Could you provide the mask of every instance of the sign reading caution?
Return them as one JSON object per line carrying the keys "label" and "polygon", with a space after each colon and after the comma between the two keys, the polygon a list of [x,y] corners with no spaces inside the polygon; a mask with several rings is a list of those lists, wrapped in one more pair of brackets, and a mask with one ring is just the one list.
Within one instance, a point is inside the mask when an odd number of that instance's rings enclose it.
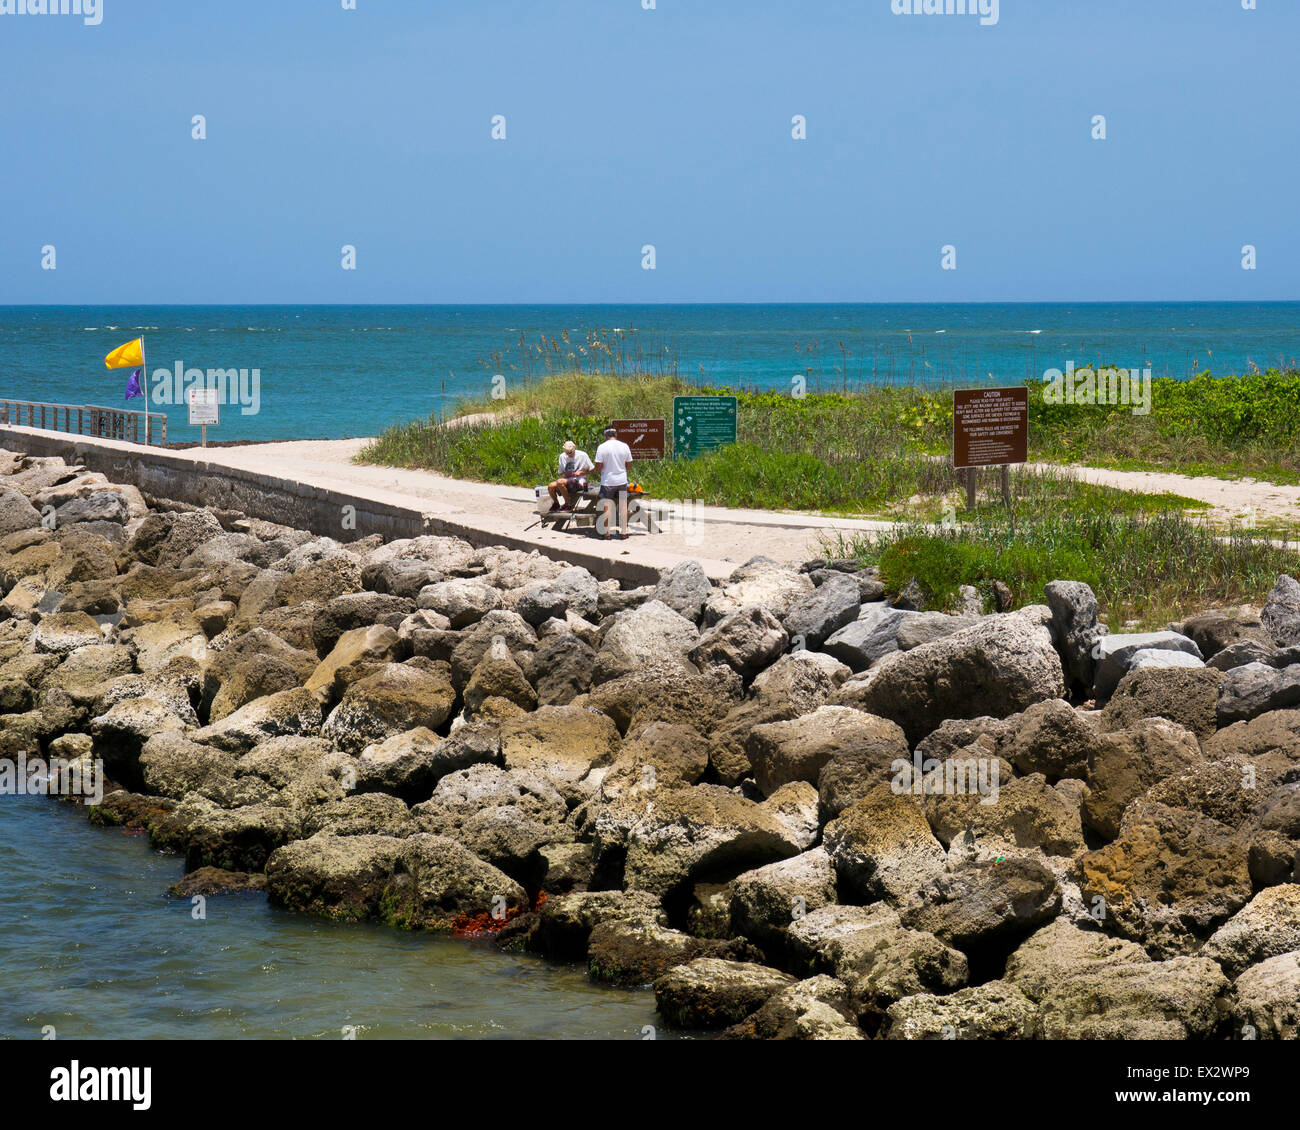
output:
{"label": "sign reading caution", "polygon": [[719,447],[738,442],[738,404],[736,396],[674,396],[673,420],[674,458],[692,458]]}

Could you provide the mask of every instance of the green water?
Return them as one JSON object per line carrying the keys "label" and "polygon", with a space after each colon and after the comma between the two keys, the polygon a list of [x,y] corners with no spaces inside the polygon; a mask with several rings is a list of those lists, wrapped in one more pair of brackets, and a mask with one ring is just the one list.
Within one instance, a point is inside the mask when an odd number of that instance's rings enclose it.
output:
{"label": "green water", "polygon": [[0,796],[0,1038],[40,1038],[48,1025],[60,1039],[341,1038],[351,1028],[355,1038],[513,1038],[642,1040],[648,1025],[662,1038],[652,992],[612,990],[589,983],[583,970],[497,952],[485,943],[410,933],[364,924],[336,924],[270,908],[264,895],[248,893],[208,898],[205,920],[194,920],[190,901],[168,897],[165,890],[184,872],[179,858],[154,853],[144,837],[91,827],[76,809],[38,797]]}

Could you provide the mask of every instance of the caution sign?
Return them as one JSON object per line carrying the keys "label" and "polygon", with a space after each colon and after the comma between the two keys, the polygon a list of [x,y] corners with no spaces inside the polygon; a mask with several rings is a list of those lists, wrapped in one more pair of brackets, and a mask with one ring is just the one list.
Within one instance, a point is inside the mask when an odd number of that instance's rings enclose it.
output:
{"label": "caution sign", "polygon": [[954,391],[954,419],[953,462],[954,468],[965,468],[1023,463],[1027,461],[1029,388],[1023,387]]}
{"label": "caution sign", "polygon": [[663,459],[666,452],[666,428],[664,418],[646,418],[615,420],[611,421],[611,425],[616,429],[617,438],[630,447],[634,461]]}

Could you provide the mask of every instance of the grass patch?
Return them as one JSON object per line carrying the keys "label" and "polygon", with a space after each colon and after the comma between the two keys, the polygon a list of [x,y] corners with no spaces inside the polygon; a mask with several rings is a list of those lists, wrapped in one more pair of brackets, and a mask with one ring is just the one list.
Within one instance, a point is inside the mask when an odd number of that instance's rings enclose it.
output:
{"label": "grass patch", "polygon": [[1294,574],[1300,564],[1296,545],[1274,545],[1240,529],[1225,534],[1179,512],[1109,512],[1021,515],[1013,525],[1004,515],[983,514],[948,531],[912,525],[875,537],[837,538],[826,542],[827,555],[853,557],[878,568],[890,594],[898,594],[913,578],[920,584],[929,608],[952,608],[961,585],[974,585],[991,608],[995,580],[1011,589],[1014,607],[1043,602],[1043,585],[1056,578],[1088,582],[1114,628],[1132,619],[1142,628],[1158,628],[1192,610],[1260,602],[1282,572]]}

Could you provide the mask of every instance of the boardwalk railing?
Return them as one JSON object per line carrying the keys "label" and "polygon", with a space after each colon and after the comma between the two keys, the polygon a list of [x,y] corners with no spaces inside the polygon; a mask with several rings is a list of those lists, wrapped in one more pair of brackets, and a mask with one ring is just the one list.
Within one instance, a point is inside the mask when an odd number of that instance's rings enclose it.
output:
{"label": "boardwalk railing", "polygon": [[0,423],[145,444],[166,445],[167,414],[120,409],[91,405],[72,405],[0,399]]}

